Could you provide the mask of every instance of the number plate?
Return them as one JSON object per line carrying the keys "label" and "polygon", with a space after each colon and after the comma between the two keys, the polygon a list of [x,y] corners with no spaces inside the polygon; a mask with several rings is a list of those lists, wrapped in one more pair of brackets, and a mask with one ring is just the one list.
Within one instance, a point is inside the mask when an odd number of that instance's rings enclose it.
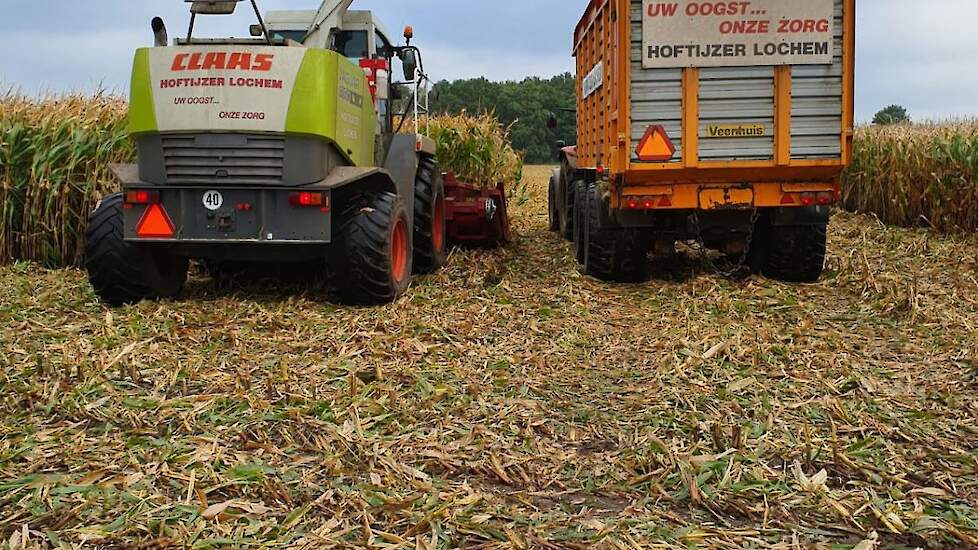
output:
{"label": "number plate", "polygon": [[699,195],[699,200],[700,208],[705,210],[728,209],[744,209],[751,208],[754,203],[754,192],[752,188],[727,187],[729,188],[709,188],[701,189]]}
{"label": "number plate", "polygon": [[205,208],[211,211],[219,210],[223,205],[224,199],[221,193],[215,190],[210,190],[205,192],[202,199],[202,203]]}

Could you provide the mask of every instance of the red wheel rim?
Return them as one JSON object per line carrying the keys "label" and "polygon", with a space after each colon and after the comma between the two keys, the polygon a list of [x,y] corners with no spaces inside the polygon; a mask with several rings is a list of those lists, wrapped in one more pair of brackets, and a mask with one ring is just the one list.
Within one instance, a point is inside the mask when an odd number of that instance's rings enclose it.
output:
{"label": "red wheel rim", "polygon": [[445,205],[443,196],[439,196],[435,202],[432,220],[433,225],[432,232],[432,238],[435,252],[440,252],[444,246],[444,233]]}
{"label": "red wheel rim", "polygon": [[400,282],[404,280],[407,271],[408,249],[408,245],[407,230],[405,221],[402,218],[397,220],[393,231],[391,243],[391,269],[394,280]]}

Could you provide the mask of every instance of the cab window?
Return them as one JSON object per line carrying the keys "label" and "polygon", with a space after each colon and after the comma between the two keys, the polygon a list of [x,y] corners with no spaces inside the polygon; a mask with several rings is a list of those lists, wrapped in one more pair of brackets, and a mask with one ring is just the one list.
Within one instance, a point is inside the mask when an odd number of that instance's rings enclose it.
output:
{"label": "cab window", "polygon": [[368,35],[367,31],[339,31],[336,36],[335,47],[336,51],[347,58],[356,59],[360,59],[369,58],[369,48]]}
{"label": "cab window", "polygon": [[392,52],[390,42],[378,30],[375,34],[375,48],[377,56],[388,58],[392,56]]}
{"label": "cab window", "polygon": [[305,38],[308,32],[304,30],[278,30],[272,31],[273,37],[280,38],[295,41],[301,43]]}

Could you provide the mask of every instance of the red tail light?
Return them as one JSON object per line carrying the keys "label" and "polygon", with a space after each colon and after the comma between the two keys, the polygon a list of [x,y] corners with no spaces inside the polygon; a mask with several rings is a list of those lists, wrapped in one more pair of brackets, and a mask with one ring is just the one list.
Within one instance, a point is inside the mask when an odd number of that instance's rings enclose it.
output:
{"label": "red tail light", "polygon": [[818,204],[823,206],[833,204],[835,201],[834,193],[830,192],[822,192],[817,194],[816,199]]}
{"label": "red tail light", "polygon": [[158,204],[151,204],[137,224],[136,231],[137,236],[141,238],[170,238],[174,236],[175,232],[174,226],[168,215],[162,205]]}
{"label": "red tail light", "polygon": [[638,209],[639,205],[638,201],[634,199],[630,199],[627,201],[627,205],[629,209]]}
{"label": "red tail light", "polygon": [[812,206],[815,202],[815,195],[811,193],[804,193],[801,197],[801,204],[805,206]]}
{"label": "red tail light", "polygon": [[125,193],[124,204],[135,205],[160,204],[160,195],[158,191],[150,190],[130,190]]}
{"label": "red tail light", "polygon": [[329,206],[329,202],[324,193],[316,192],[298,192],[289,194],[289,202],[292,206],[301,207],[318,207],[320,208]]}

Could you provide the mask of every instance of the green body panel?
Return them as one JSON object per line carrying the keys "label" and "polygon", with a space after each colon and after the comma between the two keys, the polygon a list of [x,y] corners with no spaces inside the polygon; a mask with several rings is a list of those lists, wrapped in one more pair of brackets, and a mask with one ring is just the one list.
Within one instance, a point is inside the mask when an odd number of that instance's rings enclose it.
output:
{"label": "green body panel", "polygon": [[377,130],[377,116],[374,110],[372,97],[362,69],[334,51],[310,49],[306,53],[296,79],[286,120],[285,132],[324,137],[334,142],[342,154],[357,166],[368,166],[374,163],[375,134]]}
{"label": "green body panel", "polygon": [[134,135],[156,132],[158,128],[154,104],[150,72],[149,48],[141,48],[136,51],[133,65],[131,81],[131,94],[129,116],[129,132]]}

